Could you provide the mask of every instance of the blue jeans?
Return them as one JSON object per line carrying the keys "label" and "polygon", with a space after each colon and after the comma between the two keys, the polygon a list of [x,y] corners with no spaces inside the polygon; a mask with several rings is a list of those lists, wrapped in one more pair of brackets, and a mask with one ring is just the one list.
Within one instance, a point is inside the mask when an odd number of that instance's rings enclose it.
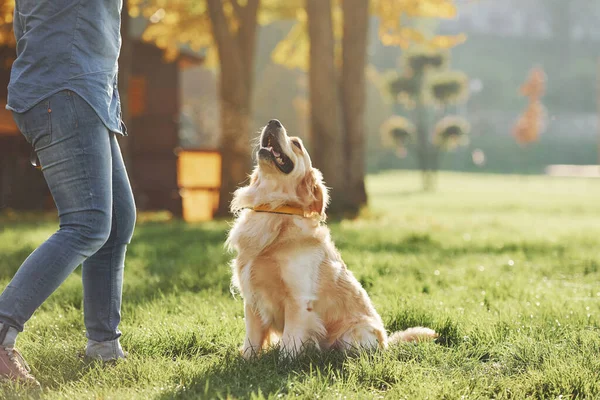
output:
{"label": "blue jeans", "polygon": [[119,330],[124,264],[127,245],[133,235],[136,213],[132,191],[115,134],[109,131],[86,101],[72,91],[61,91],[45,100],[26,112],[13,114],[19,129],[37,152],[44,176],[57,207],[60,225],[58,230],[26,259],[0,297],[0,322],[21,331],[34,312],[62,283],[78,266],[82,264],[84,317],[89,343],[110,342],[113,349],[121,334]]}

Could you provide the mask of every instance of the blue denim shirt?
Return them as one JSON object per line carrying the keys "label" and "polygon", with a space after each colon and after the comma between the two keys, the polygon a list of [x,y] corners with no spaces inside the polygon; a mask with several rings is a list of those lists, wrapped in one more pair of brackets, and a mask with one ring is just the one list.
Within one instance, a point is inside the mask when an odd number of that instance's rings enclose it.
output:
{"label": "blue denim shirt", "polygon": [[14,19],[14,31],[17,43],[17,58],[13,64],[8,92],[7,109],[20,113],[26,112],[35,105],[49,96],[62,90],[71,90],[87,101],[110,131],[126,134],[121,119],[121,108],[117,86],[118,60],[121,44],[120,28],[123,0],[16,0]]}

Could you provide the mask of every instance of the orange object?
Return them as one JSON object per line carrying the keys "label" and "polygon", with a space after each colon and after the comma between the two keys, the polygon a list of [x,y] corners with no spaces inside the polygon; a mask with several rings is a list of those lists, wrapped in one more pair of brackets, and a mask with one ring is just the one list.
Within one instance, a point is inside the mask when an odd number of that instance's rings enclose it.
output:
{"label": "orange object", "polygon": [[221,185],[221,156],[219,152],[215,151],[193,150],[178,150],[178,174],[178,185],[182,199],[183,219],[187,222],[198,222],[212,220],[215,212],[218,206],[219,196],[219,192]]}
{"label": "orange object", "polygon": [[545,128],[546,111],[540,100],[545,93],[546,75],[543,69],[538,67],[531,70],[527,80],[520,88],[520,94],[529,98],[529,102],[524,112],[518,120],[513,129],[513,135],[518,143],[522,145],[534,142],[538,140],[540,134]]}
{"label": "orange object", "polygon": [[180,192],[182,200],[183,218],[186,222],[202,222],[212,220],[218,204],[219,194],[219,190],[187,189],[182,189]]}

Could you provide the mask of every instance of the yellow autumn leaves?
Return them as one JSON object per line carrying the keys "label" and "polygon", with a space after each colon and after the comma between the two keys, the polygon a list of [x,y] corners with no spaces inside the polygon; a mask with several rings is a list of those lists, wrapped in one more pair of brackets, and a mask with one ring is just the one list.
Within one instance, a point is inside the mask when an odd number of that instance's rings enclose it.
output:
{"label": "yellow autumn leaves", "polygon": [[[371,14],[377,17],[379,21],[379,38],[385,46],[399,46],[405,48],[414,43],[429,47],[447,49],[461,43],[466,39],[466,35],[447,36],[433,35],[429,36],[417,28],[403,23],[408,18],[455,18],[457,11],[452,0],[371,0]],[[307,69],[308,62],[309,42],[306,27],[307,20],[302,3],[301,1],[295,14],[297,22],[288,34],[277,46],[272,54],[273,62],[292,68]],[[340,40],[342,35],[343,16],[340,4],[341,0],[333,1],[333,13],[334,32],[336,39]],[[337,53],[341,52],[338,45]]]}
{"label": "yellow autumn leaves", "polygon": [[[208,65],[216,66],[217,60],[212,34],[211,22],[208,15],[205,1],[190,0],[165,0],[130,0],[130,13],[132,17],[142,15],[151,21],[144,33],[143,38],[166,50],[167,57],[171,58],[175,56],[181,44],[185,44],[194,50],[205,49]],[[413,43],[417,43],[438,48],[449,48],[464,41],[464,35],[450,36],[429,36],[417,29],[402,23],[403,18],[452,18],[456,16],[456,7],[452,0],[371,0],[371,13],[380,20],[379,36],[385,45],[406,47]],[[309,41],[306,28],[307,21],[304,0],[262,0],[258,20],[260,24],[264,25],[280,20],[297,21],[286,37],[278,43],[272,54],[275,63],[291,68],[308,69]],[[334,33],[337,39],[341,39],[343,18],[341,10],[340,0],[335,0],[333,4]],[[223,2],[224,12],[233,31],[237,30],[237,20],[231,0]],[[158,18],[157,12],[162,9],[166,11],[162,17]],[[238,0],[242,8],[246,1]]]}
{"label": "yellow autumn leaves", "polygon": [[[142,16],[149,21],[148,25],[143,34],[143,40],[155,43],[160,48],[164,49],[167,58],[173,59],[183,44],[195,51],[205,50],[206,64],[214,66],[218,63],[212,33],[211,21],[208,15],[206,1],[198,0],[128,0],[129,15],[134,18]],[[413,43],[440,48],[449,48],[464,41],[464,35],[450,36],[429,35],[414,27],[404,23],[407,18],[452,18],[456,16],[457,11],[453,0],[370,0],[371,13],[379,19],[379,37],[384,45],[406,47]],[[305,0],[262,0],[257,22],[264,25],[280,20],[297,21],[289,33],[276,47],[272,54],[273,61],[290,68],[307,69],[309,44],[306,28]],[[14,44],[14,39],[11,29],[14,5],[14,0],[0,0],[0,19],[3,23],[0,30],[0,44]],[[334,32],[337,38],[341,38],[343,18],[341,11],[341,0],[334,0],[333,5]],[[223,0],[223,7],[232,31],[236,31],[238,22],[232,2],[236,0]],[[237,0],[238,4],[243,7],[246,0]]]}
{"label": "yellow autumn leaves", "polygon": [[14,0],[0,0],[0,45],[14,45],[15,41],[14,35],[12,29],[13,18],[14,4]]}
{"label": "yellow autumn leaves", "polygon": [[405,48],[411,44],[416,43],[437,48],[449,48],[461,43],[466,39],[465,35],[447,36],[438,36],[428,37],[421,31],[403,23],[404,18],[440,18],[445,19],[454,18],[457,13],[456,6],[452,0],[374,0],[372,3],[373,14],[379,18],[379,36],[383,44],[387,46],[399,46]]}

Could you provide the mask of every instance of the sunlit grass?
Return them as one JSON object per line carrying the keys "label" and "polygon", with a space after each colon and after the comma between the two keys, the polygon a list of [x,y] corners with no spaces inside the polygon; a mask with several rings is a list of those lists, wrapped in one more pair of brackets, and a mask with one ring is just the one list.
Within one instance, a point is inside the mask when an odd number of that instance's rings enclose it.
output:
{"label": "sunlit grass", "polygon": [[[424,323],[443,334],[437,343],[397,346],[388,352],[347,358],[337,353],[307,354],[292,362],[281,362],[275,349],[257,361],[245,362],[236,353],[244,332],[242,301],[230,295],[228,259],[222,247],[228,226],[225,221],[188,226],[163,214],[143,216],[129,251],[123,307],[122,342],[131,357],[125,362],[110,366],[84,362],[82,355],[85,343],[79,270],[36,313],[18,343],[44,388],[41,398],[85,399],[172,398],[344,398],[527,398],[600,398],[600,256],[600,184],[594,180],[574,180],[534,177],[441,174],[438,193],[420,193],[417,174],[395,172],[369,177],[368,184],[372,207],[361,220],[331,223],[332,233],[347,263],[370,294],[390,331]],[[0,218],[0,284],[5,285],[28,253],[57,227],[54,218],[3,214]],[[7,385],[0,397],[39,396]]]}

